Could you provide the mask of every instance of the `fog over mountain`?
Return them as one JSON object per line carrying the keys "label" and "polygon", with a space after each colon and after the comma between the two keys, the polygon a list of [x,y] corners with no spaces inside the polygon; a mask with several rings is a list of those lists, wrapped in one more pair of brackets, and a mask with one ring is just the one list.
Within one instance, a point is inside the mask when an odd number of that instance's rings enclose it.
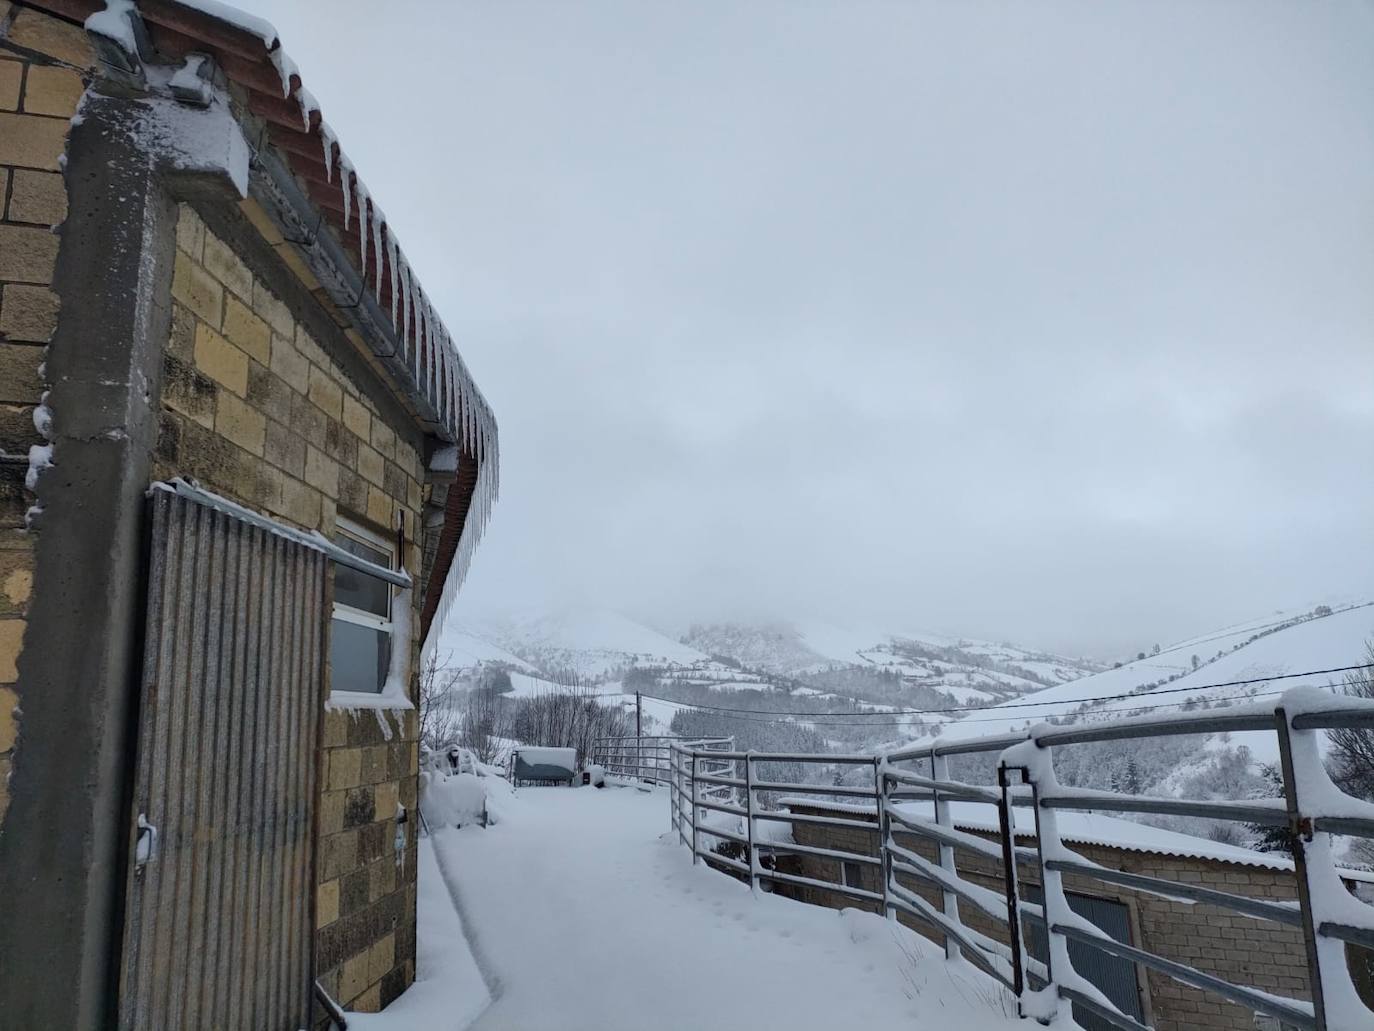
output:
{"label": "fog over mountain", "polygon": [[[412,3],[395,19],[355,0],[336,3],[326,24],[306,0],[251,1],[278,26],[418,267],[501,421],[504,494],[462,600],[470,612],[530,603],[597,604],[676,628],[698,620],[817,620],[937,630],[1103,658],[1291,605],[1357,596],[1374,578],[1374,245],[1374,139],[1367,112],[1374,85],[1374,17],[1366,2],[877,3],[756,1],[710,8],[648,0],[593,5]],[[358,65],[366,53],[405,53],[405,104]]]}

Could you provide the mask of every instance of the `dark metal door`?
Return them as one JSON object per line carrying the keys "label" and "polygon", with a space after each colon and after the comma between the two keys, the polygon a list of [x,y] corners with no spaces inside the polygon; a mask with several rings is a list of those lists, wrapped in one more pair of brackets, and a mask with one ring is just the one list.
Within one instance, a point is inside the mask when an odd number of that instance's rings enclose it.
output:
{"label": "dark metal door", "polygon": [[[1135,965],[1128,960],[1109,955],[1084,943],[1070,941],[1067,947],[1074,970],[1096,987],[1120,1010],[1138,1021],[1144,1022]],[[1131,944],[1128,906],[1114,900],[1066,892],[1070,909],[1119,942]],[[1033,957],[1045,962],[1048,952],[1043,922],[1029,923],[1029,951]],[[1115,1031],[1115,1026],[1075,1005],[1073,1011],[1074,1019],[1084,1031]],[[1043,902],[1043,893],[1039,885],[1022,885],[1022,894],[1027,900],[1038,904]]]}
{"label": "dark metal door", "polygon": [[327,619],[327,559],[319,551],[197,501],[159,490],[153,491],[145,658],[142,679],[120,1005],[120,1027],[126,1031],[196,1028],[292,1031],[309,1026],[313,977],[314,817]]}

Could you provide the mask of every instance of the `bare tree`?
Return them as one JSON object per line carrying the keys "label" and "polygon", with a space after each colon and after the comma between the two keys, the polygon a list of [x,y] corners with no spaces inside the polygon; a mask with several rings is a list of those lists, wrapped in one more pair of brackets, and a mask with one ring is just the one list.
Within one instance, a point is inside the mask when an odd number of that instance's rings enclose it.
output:
{"label": "bare tree", "polygon": [[[1367,801],[1374,801],[1374,731],[1355,728],[1337,728],[1328,731],[1330,746],[1328,765],[1333,781],[1346,793]],[[1374,699],[1374,669],[1369,667],[1346,674],[1345,693],[1353,697]],[[1365,661],[1368,666],[1374,666],[1374,641],[1367,644]]]}
{"label": "bare tree", "polygon": [[596,738],[627,736],[632,733],[632,723],[626,714],[617,707],[603,705],[592,689],[571,685],[563,689],[520,700],[515,708],[511,735],[527,744],[576,748],[580,762],[590,762]]}
{"label": "bare tree", "polygon": [[458,671],[446,665],[440,666],[437,655],[432,654],[423,662],[420,678],[420,695],[419,718],[421,743],[433,751],[455,740],[460,724],[460,714],[456,706],[455,690],[460,679]]}
{"label": "bare tree", "polygon": [[461,732],[458,741],[461,746],[472,751],[480,762],[491,764],[497,761],[506,747],[505,741],[509,736],[509,711],[496,684],[486,677],[468,691],[461,723]]}

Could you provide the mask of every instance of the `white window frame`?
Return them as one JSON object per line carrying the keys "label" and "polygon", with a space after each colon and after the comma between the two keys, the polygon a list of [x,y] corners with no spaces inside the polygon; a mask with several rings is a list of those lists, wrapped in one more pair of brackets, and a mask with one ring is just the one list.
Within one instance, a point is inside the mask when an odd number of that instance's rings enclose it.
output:
{"label": "white window frame", "polygon": [[[335,601],[331,618],[381,631],[387,634],[391,646],[388,654],[393,654],[397,644],[394,631],[394,611],[397,600],[391,589],[392,585],[387,584],[388,613],[385,617]],[[394,570],[397,562],[396,543],[350,520],[340,517],[336,523],[336,534],[346,536],[387,555],[387,568]],[[385,678],[375,691],[361,692],[333,690],[331,683],[331,698],[361,701],[370,698],[380,698],[385,696],[386,684]]]}

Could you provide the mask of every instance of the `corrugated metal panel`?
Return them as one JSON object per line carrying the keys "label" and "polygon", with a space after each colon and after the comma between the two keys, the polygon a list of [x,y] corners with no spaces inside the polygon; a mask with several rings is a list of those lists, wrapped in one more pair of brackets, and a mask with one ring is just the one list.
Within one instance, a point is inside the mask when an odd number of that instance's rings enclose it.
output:
{"label": "corrugated metal panel", "polygon": [[327,610],[327,559],[319,551],[184,497],[158,490],[153,497],[147,628],[132,822],[149,826],[135,835],[152,854],[142,862],[139,841],[132,841],[119,1025],[125,1031],[201,1027],[263,1031],[292,1031],[309,1025],[313,971],[314,810]]}
{"label": "corrugated metal panel", "polygon": [[[1128,960],[1109,955],[1084,943],[1070,941],[1068,945],[1070,959],[1075,971],[1095,986],[1122,1012],[1142,1022],[1143,1016],[1135,965]],[[1068,892],[1067,896],[1070,909],[1116,940],[1131,945],[1129,913],[1127,906],[1114,900]],[[1115,1031],[1115,1026],[1075,1005],[1074,1019],[1084,1031]],[[1045,962],[1048,952],[1043,924],[1029,923],[1029,949],[1033,957]],[[1022,894],[1027,900],[1039,904],[1043,902],[1043,893],[1039,885],[1022,885]]]}

